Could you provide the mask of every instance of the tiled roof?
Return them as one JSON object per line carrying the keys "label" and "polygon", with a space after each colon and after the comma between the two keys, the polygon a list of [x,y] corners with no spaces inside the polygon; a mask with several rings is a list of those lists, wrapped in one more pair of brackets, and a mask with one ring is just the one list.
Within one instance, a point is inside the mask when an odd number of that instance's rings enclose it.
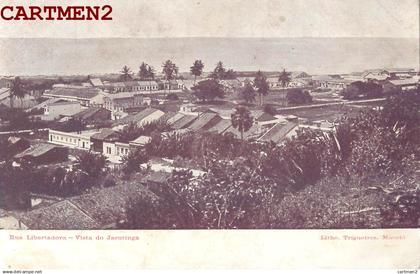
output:
{"label": "tiled roof", "polygon": [[62,101],[62,99],[58,98],[50,98],[45,101],[26,110],[26,111],[30,111],[34,109],[39,109],[43,108],[48,105],[58,102]]}
{"label": "tiled roof", "polygon": [[52,205],[36,209],[22,213],[17,214],[17,217],[30,229],[40,229],[44,230],[53,229],[92,229],[100,227],[98,223],[70,202],[66,200],[52,204]]}
{"label": "tiled roof", "polygon": [[101,130],[101,132],[96,133],[91,136],[92,139],[103,140],[105,140],[110,137],[118,134],[117,132],[113,130],[108,128],[105,128]]}
{"label": "tiled roof", "polygon": [[76,101],[61,101],[63,102],[58,102],[50,103],[49,106],[55,106],[70,105],[80,105],[80,103]]}
{"label": "tiled roof", "polygon": [[251,112],[251,116],[257,121],[261,122],[277,120],[277,118],[272,115],[265,112],[261,110],[256,110],[258,111],[253,111]]}
{"label": "tiled roof", "polygon": [[287,135],[292,130],[297,127],[297,123],[294,123],[290,122],[285,124],[282,123],[278,123],[268,130],[259,140],[260,141],[272,141],[278,143],[282,141]]}
{"label": "tiled roof", "polygon": [[88,99],[92,98],[98,94],[99,93],[98,89],[94,88],[77,88],[59,87],[49,91],[47,91],[43,94],[48,95],[61,96],[74,97],[84,99]]}
{"label": "tiled roof", "polygon": [[[254,124],[249,130],[243,133],[243,136],[245,139],[257,136],[259,135],[260,127]],[[230,133],[234,134],[237,138],[239,138],[241,134],[239,130],[238,130],[232,126],[230,127],[229,127],[222,133]]]}
{"label": "tiled roof", "polygon": [[121,92],[117,93],[109,93],[103,96],[106,97],[107,97],[113,100],[129,98],[133,98],[135,96],[141,96],[141,93],[137,92]]}
{"label": "tiled roof", "polygon": [[209,129],[208,130],[208,131],[215,132],[220,134],[225,132],[230,126],[231,128],[231,120],[226,119],[222,119],[214,126]]}
{"label": "tiled roof", "polygon": [[15,158],[20,158],[26,156],[38,157],[50,151],[51,150],[59,147],[55,145],[47,143],[42,143],[33,146],[20,153],[16,155],[15,154]]}
{"label": "tiled roof", "polygon": [[192,122],[192,124],[188,126],[188,128],[194,131],[201,130],[205,130],[216,124],[216,122],[221,120],[222,118],[218,115],[214,113],[203,113],[196,119]]}
{"label": "tiled roof", "polygon": [[174,116],[168,119],[167,118],[167,122],[170,126],[171,125],[185,116],[184,114],[180,113],[176,113]]}
{"label": "tiled roof", "polygon": [[74,204],[94,220],[102,226],[106,226],[112,224],[125,217],[125,208],[129,199],[137,200],[148,196],[153,197],[155,196],[141,184],[137,182],[131,183],[123,183],[113,187],[98,190],[94,190],[90,193],[68,199]]}
{"label": "tiled roof", "polygon": [[145,118],[149,116],[155,112],[159,111],[161,111],[153,108],[147,108],[142,111],[135,114],[126,116],[121,119],[117,120],[115,124],[118,125],[124,124],[128,124],[134,122],[140,122]]}
{"label": "tiled roof", "polygon": [[96,78],[91,78],[90,81],[93,86],[103,86],[103,84],[101,80],[102,79]]}
{"label": "tiled roof", "polygon": [[419,82],[417,79],[411,78],[407,78],[409,79],[393,80],[388,81],[397,86],[411,85],[415,85],[420,83]]}
{"label": "tiled roof", "polygon": [[178,113],[170,111],[168,112],[166,112],[160,119],[160,120],[165,121],[167,121],[172,118]]}
{"label": "tiled roof", "polygon": [[197,116],[193,115],[185,115],[185,116],[173,123],[171,126],[174,129],[181,129],[187,127],[196,119],[197,119]]}
{"label": "tiled roof", "polygon": [[111,112],[108,110],[103,108],[95,107],[91,107],[89,108],[88,108],[79,112],[74,115],[73,114],[73,118],[80,119],[88,119],[97,113],[102,111],[103,112]]}
{"label": "tiled roof", "polygon": [[146,136],[141,136],[139,137],[134,140],[130,142],[130,144],[139,145],[144,145],[150,142],[151,138],[152,137]]}

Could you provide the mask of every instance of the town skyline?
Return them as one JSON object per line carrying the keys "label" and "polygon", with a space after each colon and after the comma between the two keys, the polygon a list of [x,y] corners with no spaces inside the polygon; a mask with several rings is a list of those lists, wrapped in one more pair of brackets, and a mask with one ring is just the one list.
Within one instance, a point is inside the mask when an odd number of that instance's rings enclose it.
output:
{"label": "town skyline", "polygon": [[[0,75],[27,76],[55,75],[59,76],[72,75],[107,74],[118,73],[123,65],[128,65],[135,74],[141,62],[145,62],[154,67],[158,74],[161,70],[161,65],[165,60],[169,59],[176,63],[181,73],[188,72],[193,60],[200,59],[205,64],[204,71],[212,71],[218,61],[222,61],[226,66],[237,71],[256,71],[260,70],[273,72],[285,69],[289,71],[304,71],[310,74],[338,74],[359,72],[370,69],[387,68],[413,68],[418,70],[419,64],[419,47],[417,39],[413,38],[145,38],[57,39],[15,38],[11,39],[0,39],[0,48],[6,53],[0,64]],[[21,62],[11,62],[16,56],[20,58]],[[38,58],[41,54],[45,58]]]}

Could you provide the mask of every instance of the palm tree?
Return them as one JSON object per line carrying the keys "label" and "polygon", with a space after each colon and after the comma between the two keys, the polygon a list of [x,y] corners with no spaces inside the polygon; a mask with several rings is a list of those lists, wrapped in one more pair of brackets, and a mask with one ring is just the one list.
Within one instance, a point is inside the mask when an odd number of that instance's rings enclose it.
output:
{"label": "palm tree", "polygon": [[191,74],[194,75],[194,86],[196,82],[196,78],[201,75],[203,71],[204,65],[201,60],[196,60],[190,68]]}
{"label": "palm tree", "polygon": [[120,78],[123,81],[131,81],[132,79],[131,73],[132,75],[131,69],[127,66],[125,65],[122,69],[120,73],[121,73]]}
{"label": "palm tree", "polygon": [[286,71],[284,68],[283,70],[280,74],[278,79],[281,84],[281,85],[283,88],[287,87],[288,83],[289,84],[291,80],[291,73]]}
{"label": "palm tree", "polygon": [[139,68],[139,73],[138,73],[141,80],[146,80],[148,77],[148,65],[144,62],[142,62]]}
{"label": "palm tree", "polygon": [[178,68],[175,63],[174,64],[171,60],[167,60],[162,66],[163,67],[162,72],[165,76],[166,81],[168,82],[168,87],[170,91],[170,80],[175,79],[175,78],[178,73]]}
{"label": "palm tree", "polygon": [[154,80],[155,76],[155,72],[153,67],[148,65],[147,74],[148,79],[153,80]]}
{"label": "palm tree", "polygon": [[24,87],[20,77],[15,77],[15,78],[12,82],[10,89],[10,105],[12,109],[13,107],[13,101],[15,97],[20,99],[22,108],[23,102],[22,101],[25,96],[26,92],[24,89]]}
{"label": "palm tree", "polygon": [[268,94],[269,90],[269,84],[268,84],[266,76],[260,71],[258,71],[256,76],[254,80],[254,85],[256,89],[256,91],[259,95],[260,100],[260,106],[262,106],[263,102],[263,96],[265,96]]}
{"label": "palm tree", "polygon": [[216,65],[215,69],[213,71],[210,76],[212,78],[216,80],[220,80],[224,79],[226,73],[226,69],[224,67],[223,62],[219,61]]}
{"label": "palm tree", "polygon": [[246,132],[252,127],[253,123],[253,117],[252,117],[250,112],[246,107],[242,106],[238,106],[235,111],[231,116],[231,122],[233,127],[239,131],[240,131],[241,135],[241,140],[243,140],[243,133]]}

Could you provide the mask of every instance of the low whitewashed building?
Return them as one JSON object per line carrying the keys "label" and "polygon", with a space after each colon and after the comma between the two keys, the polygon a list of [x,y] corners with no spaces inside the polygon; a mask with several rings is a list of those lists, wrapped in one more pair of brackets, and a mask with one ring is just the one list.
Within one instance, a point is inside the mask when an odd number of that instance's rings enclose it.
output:
{"label": "low whitewashed building", "polygon": [[64,146],[71,148],[86,150],[90,150],[92,145],[90,137],[95,134],[99,132],[98,130],[91,130],[76,132],[66,132],[54,130],[49,130],[49,134],[48,141],[51,143]]}
{"label": "low whitewashed building", "polygon": [[115,142],[108,142],[104,141],[103,144],[103,155],[109,158],[116,155],[116,149]]}
{"label": "low whitewashed building", "polygon": [[394,80],[390,80],[389,82],[396,87],[401,88],[402,91],[416,89],[419,85],[419,80],[416,78],[408,78],[406,79]]}
{"label": "low whitewashed building", "polygon": [[132,108],[142,106],[143,104],[143,97],[142,95],[138,93],[126,92],[122,92],[120,93],[111,94],[109,93],[103,93],[103,107],[111,111],[115,112],[119,111],[123,111],[128,108]]}
{"label": "low whitewashed building", "polygon": [[134,140],[127,143],[125,142],[117,142],[119,141],[111,142],[106,142],[108,141],[103,142],[103,152],[104,156],[108,158],[111,162],[120,163],[122,159],[122,157],[127,156],[131,151],[143,146],[150,142],[151,138],[152,137],[146,136],[140,136]]}

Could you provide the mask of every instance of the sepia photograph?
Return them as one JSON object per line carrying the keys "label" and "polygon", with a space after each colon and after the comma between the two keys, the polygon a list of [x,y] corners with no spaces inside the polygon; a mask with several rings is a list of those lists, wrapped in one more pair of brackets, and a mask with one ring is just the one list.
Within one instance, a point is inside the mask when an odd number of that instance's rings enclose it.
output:
{"label": "sepia photograph", "polygon": [[[349,229],[420,228],[420,117],[418,1],[402,1],[401,9],[388,18],[393,1],[369,1],[365,7],[332,0],[301,4],[290,1],[263,1],[266,5],[254,13],[268,21],[270,28],[244,16],[256,2],[251,1],[223,3],[239,8],[225,12],[243,17],[226,19],[222,12],[220,22],[202,10],[210,6],[220,10],[223,1],[209,2],[177,1],[193,6],[185,9],[193,25],[212,17],[215,27],[200,35],[170,36],[171,31],[185,28],[189,19],[180,14],[175,28],[145,21],[160,14],[151,12],[140,19],[144,27],[160,31],[161,37],[117,37],[84,37],[79,27],[76,37],[0,37],[0,230],[70,230],[227,229]],[[316,31],[303,21],[300,29],[294,23],[308,4],[314,9],[313,21],[321,22]],[[342,20],[331,14],[330,4],[340,5],[349,16]],[[329,26],[328,32],[360,30],[359,35],[324,35],[322,26]],[[247,25],[238,24],[239,20],[250,20],[256,27],[248,36],[242,34]],[[406,15],[413,31],[400,35],[404,22],[399,15]],[[285,35],[269,34],[270,29],[289,28]],[[219,27],[230,31],[226,35],[212,35]],[[137,10],[143,12],[154,11],[156,3]],[[3,20],[12,13],[13,9],[2,9]],[[280,3],[285,12],[269,13]],[[357,22],[347,29],[346,23],[350,16]],[[161,16],[176,10],[171,4]],[[325,23],[320,16],[323,11],[328,15]],[[366,29],[377,35],[366,37]],[[299,35],[286,36],[296,30]],[[237,27],[237,34],[229,35]]]}

